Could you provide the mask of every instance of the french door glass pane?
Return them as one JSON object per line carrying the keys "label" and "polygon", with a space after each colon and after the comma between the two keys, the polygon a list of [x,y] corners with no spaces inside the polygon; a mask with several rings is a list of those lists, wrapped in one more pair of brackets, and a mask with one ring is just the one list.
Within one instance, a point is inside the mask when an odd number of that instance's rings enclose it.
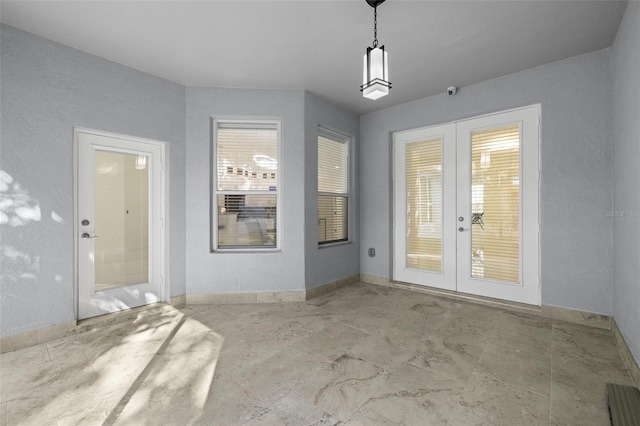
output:
{"label": "french door glass pane", "polygon": [[442,140],[441,136],[436,138],[408,143],[406,149],[406,267],[436,272],[442,272]]}
{"label": "french door glass pane", "polygon": [[471,210],[471,258],[472,265],[471,272],[472,278],[483,278],[518,283],[520,274],[520,128],[519,124],[471,132],[472,165]]}
{"label": "french door glass pane", "polygon": [[149,282],[149,254],[148,222],[149,214],[149,169],[148,156],[105,151],[95,151],[95,165],[95,235],[94,240],[95,292],[126,285]]}

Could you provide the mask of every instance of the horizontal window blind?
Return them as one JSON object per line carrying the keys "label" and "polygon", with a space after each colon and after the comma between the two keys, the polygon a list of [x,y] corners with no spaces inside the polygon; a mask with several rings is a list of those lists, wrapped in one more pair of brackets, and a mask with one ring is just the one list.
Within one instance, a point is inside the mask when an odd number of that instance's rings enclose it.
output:
{"label": "horizontal window blind", "polygon": [[318,238],[319,244],[340,241],[346,241],[348,237],[348,209],[349,175],[349,149],[348,138],[319,128],[318,143]]}
{"label": "horizontal window blind", "polygon": [[217,158],[218,190],[275,190],[278,168],[278,135],[276,125],[252,125],[248,124],[242,125],[219,123],[217,131]]}
{"label": "horizontal window blind", "polygon": [[499,280],[518,283],[520,274],[520,151],[520,124],[514,124],[490,129],[472,132],[471,138],[472,170],[472,223],[471,227],[472,263],[472,277]]}
{"label": "horizontal window blind", "polygon": [[277,246],[277,233],[278,177],[279,170],[278,157],[278,123],[224,122],[216,122],[215,148],[216,152],[216,189],[214,198],[217,212],[217,248],[273,248]]}
{"label": "horizontal window blind", "polygon": [[436,272],[442,272],[442,168],[442,137],[413,142],[406,144],[406,267]]}

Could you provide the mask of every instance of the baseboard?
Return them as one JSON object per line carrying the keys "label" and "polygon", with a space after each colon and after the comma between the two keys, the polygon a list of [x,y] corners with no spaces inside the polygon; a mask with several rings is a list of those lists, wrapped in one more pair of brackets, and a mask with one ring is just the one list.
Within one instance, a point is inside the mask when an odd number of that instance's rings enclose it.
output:
{"label": "baseboard", "polygon": [[611,330],[619,352],[628,370],[633,382],[636,387],[640,388],[640,367],[637,361],[634,357],[614,318],[612,318],[611,325]]}
{"label": "baseboard", "polygon": [[180,308],[185,306],[186,304],[186,294],[182,294],[184,295],[174,296],[170,298],[170,305],[174,307],[175,308]]}
{"label": "baseboard", "polygon": [[540,307],[479,296],[438,289],[424,286],[401,282],[391,281],[387,277],[365,274],[361,274],[361,281],[366,283],[401,289],[448,298],[456,300],[461,300],[512,311],[521,312],[533,315],[538,315],[542,317],[570,322],[603,329],[610,329],[611,323],[611,318],[606,315],[598,314],[559,307],[544,305]]}
{"label": "baseboard", "polygon": [[322,296],[328,294],[341,288],[355,283],[360,281],[360,274],[356,274],[349,277],[323,284],[319,286],[306,290],[306,300],[308,300]]}

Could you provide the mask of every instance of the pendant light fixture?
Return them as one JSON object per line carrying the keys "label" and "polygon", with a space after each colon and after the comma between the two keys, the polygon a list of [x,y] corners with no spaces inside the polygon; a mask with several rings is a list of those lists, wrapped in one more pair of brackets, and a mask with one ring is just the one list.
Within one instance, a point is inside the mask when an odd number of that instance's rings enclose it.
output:
{"label": "pendant light fixture", "polygon": [[378,47],[377,32],[377,6],[383,3],[386,0],[366,0],[369,5],[374,8],[374,38],[372,47],[368,47],[364,56],[363,71],[363,84],[360,89],[364,97],[374,100],[387,95],[392,85],[388,80],[388,54],[384,51],[384,46]]}

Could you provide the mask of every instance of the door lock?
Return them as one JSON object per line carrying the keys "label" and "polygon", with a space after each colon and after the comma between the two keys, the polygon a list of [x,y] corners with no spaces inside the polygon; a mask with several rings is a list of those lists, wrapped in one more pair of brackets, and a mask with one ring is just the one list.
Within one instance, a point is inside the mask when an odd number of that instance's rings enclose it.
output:
{"label": "door lock", "polygon": [[464,220],[464,219],[461,215],[459,218],[458,216],[458,221],[461,222],[465,221]]}
{"label": "door lock", "polygon": [[85,219],[83,221],[82,219],[81,225],[84,226],[88,226],[90,224],[89,220]]}

